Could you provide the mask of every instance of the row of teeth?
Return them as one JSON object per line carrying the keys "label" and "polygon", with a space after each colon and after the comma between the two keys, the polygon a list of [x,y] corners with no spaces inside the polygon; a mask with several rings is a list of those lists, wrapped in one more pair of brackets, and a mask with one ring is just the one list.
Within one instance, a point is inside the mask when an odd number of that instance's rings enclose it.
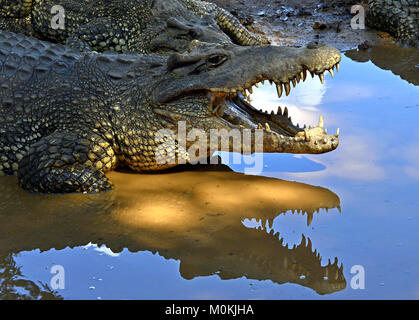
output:
{"label": "row of teeth", "polygon": [[[318,73],[318,74],[304,68],[303,70],[292,79],[287,82],[278,82],[272,80],[268,80],[272,86],[274,82],[276,86],[278,97],[280,98],[282,97],[284,90],[287,97],[291,91],[291,83],[293,88],[297,86],[295,85],[302,80],[304,82],[307,77],[307,70],[313,79],[316,74],[318,76],[322,84],[324,84],[324,72]],[[253,87],[259,88],[259,83],[264,84],[265,79],[253,85],[249,88],[242,91],[240,91],[245,97],[245,98],[249,99],[250,95],[253,94]],[[336,71],[339,71],[339,63],[328,70],[333,79],[334,75],[334,69],[336,66]]]}
{"label": "row of teeth", "polygon": [[[302,216],[307,215],[307,225],[310,225],[314,217],[314,213],[315,213],[319,214],[321,210],[325,210],[328,214],[330,208],[331,209],[336,208],[341,213],[342,213],[340,205],[338,205],[334,207],[323,207],[315,209],[310,210],[298,209],[293,209],[289,210],[291,214],[304,215]],[[272,218],[267,218],[265,222],[260,218],[259,220],[255,218],[256,222],[260,225],[261,229],[264,230],[264,228],[272,230],[273,228],[273,224],[276,217],[270,217]],[[287,209],[287,211],[282,211],[277,215],[278,217],[281,213],[282,214],[286,215],[288,211]]]}
{"label": "row of teeth", "polygon": [[[343,263],[341,263],[339,267],[339,262],[337,257],[335,257],[333,264],[329,258],[328,263],[324,268],[324,274],[325,280],[328,280],[329,278],[337,280],[343,277]],[[323,259],[317,249],[312,250],[312,243],[310,239],[302,235],[302,239],[300,245],[294,244],[290,250],[295,250],[301,248],[306,248],[312,252],[320,262]],[[292,262],[286,255],[282,257],[283,261],[283,268],[287,269],[290,268],[295,271],[294,269],[299,269],[302,267],[300,264]],[[289,248],[288,244],[284,243],[284,238],[281,238],[279,232],[275,232],[272,228],[269,233],[272,237],[278,238],[280,245],[285,248]],[[257,261],[257,256],[252,256],[252,258],[256,258]],[[330,273],[330,271],[334,272],[333,276]],[[261,230],[260,227],[256,229]]]}
{"label": "row of teeth", "polygon": [[[309,130],[313,129],[314,128],[310,125],[308,130],[304,125],[304,131],[298,132],[296,136],[294,137],[286,137],[280,134],[280,138],[283,139],[287,138],[288,139],[293,140],[297,142],[305,141],[310,142],[311,138]],[[266,131],[267,133],[271,133],[272,132],[268,123],[265,123],[264,127],[261,123],[258,123],[258,129]],[[327,135],[327,129],[323,129],[324,127],[324,122],[323,117],[321,114],[319,121],[318,127],[322,129],[324,134]],[[322,139],[324,140],[317,141],[319,140],[313,141],[316,146],[319,142],[320,143],[326,144],[328,142],[327,138]],[[340,129],[338,128],[335,134],[336,138],[338,138],[340,134]],[[287,110],[287,108],[284,109]],[[279,110],[278,113],[279,115]]]}

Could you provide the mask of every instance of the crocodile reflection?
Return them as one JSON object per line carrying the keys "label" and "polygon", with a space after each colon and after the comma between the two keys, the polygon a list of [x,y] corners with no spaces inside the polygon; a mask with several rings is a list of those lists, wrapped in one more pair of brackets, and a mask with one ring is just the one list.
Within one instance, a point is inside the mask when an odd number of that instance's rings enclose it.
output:
{"label": "crocodile reflection", "polygon": [[418,86],[419,84],[418,67],[419,61],[419,49],[414,47],[401,47],[394,45],[382,45],[380,46],[375,46],[366,50],[352,50],[345,52],[345,55],[351,59],[358,62],[366,62],[370,61],[382,70],[389,70],[394,74],[399,76],[404,80],[414,85]]}
{"label": "crocodile reflection", "polygon": [[24,279],[20,267],[16,265],[13,254],[9,253],[0,255],[0,300],[62,300],[62,297],[56,292],[50,289],[47,284],[39,283],[38,284],[30,280]]}
{"label": "crocodile reflection", "polygon": [[21,190],[13,177],[0,179],[0,235],[0,254],[16,253],[36,249],[43,251],[76,247],[92,243],[105,245],[114,252],[119,252],[126,248],[131,252],[146,251],[157,252],[166,259],[180,260],[180,274],[186,279],[217,274],[221,279],[245,278],[260,280],[270,280],[279,284],[291,282],[313,289],[319,294],[329,294],[346,288],[346,281],[343,274],[343,266],[338,266],[337,260],[324,266],[318,250],[313,250],[310,239],[304,237],[300,245],[289,248],[278,235],[265,230],[248,228],[241,222],[248,217],[271,223],[277,215],[296,210],[307,214],[309,224],[316,210],[339,208],[340,201],[337,195],[327,189],[299,183],[220,170],[213,171],[192,169],[174,173],[142,175],[115,172],[110,174],[116,189],[107,193],[83,195],[79,194],[53,195],[29,194]]}

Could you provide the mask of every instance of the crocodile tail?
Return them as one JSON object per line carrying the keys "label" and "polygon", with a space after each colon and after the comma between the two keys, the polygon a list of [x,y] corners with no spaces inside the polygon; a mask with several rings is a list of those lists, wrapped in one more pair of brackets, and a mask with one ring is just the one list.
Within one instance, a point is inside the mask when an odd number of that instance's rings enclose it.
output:
{"label": "crocodile tail", "polygon": [[245,46],[249,46],[269,44],[268,40],[260,36],[251,33],[242,25],[238,19],[234,17],[231,13],[221,8],[217,7],[217,23],[222,30],[227,34],[238,44]]}
{"label": "crocodile tail", "polygon": [[0,0],[0,16],[8,18],[23,18],[29,16],[32,10],[33,2],[35,1],[31,0]]}
{"label": "crocodile tail", "polygon": [[369,0],[368,5],[366,21],[368,26],[381,30],[389,32],[392,35],[399,39],[410,41],[418,41],[418,29],[417,22],[419,12],[417,6],[418,0],[404,0],[405,5],[399,3],[404,1],[393,0],[381,1],[373,0]]}

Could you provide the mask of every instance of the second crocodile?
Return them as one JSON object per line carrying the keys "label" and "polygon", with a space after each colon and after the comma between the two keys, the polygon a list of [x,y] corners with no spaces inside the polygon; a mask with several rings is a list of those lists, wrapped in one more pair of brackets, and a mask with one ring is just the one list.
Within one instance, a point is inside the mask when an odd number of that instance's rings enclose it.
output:
{"label": "second crocodile", "polygon": [[99,0],[0,0],[0,29],[17,33],[21,33],[57,43],[65,43],[82,50],[90,49],[100,52],[111,50],[120,53],[130,51],[142,53],[165,53],[175,51],[185,51],[190,41],[195,40],[212,43],[235,43],[241,45],[260,45],[270,43],[262,37],[251,33],[230,13],[212,3],[196,0],[119,0],[115,1]]}

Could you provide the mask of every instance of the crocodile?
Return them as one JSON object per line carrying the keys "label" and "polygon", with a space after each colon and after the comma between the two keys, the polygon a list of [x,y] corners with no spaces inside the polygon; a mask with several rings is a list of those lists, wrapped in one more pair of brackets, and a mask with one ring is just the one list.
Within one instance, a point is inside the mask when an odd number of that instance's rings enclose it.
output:
{"label": "crocodile", "polygon": [[[367,0],[362,2],[364,2],[366,6],[366,12],[365,23],[370,27],[378,30],[387,32],[398,39],[402,40],[407,43],[417,45],[419,38],[418,30],[419,12],[419,0]],[[361,1],[345,0],[345,3],[355,4],[359,4]]]}
{"label": "crocodile", "polygon": [[[142,53],[165,53],[173,51],[186,51],[188,44],[193,40],[212,43],[234,43],[246,46],[268,44],[268,40],[263,37],[249,32],[232,14],[210,2],[194,0],[117,0],[113,1],[101,0],[0,0],[0,29],[8,31],[21,33],[57,43],[64,43],[81,50],[94,50],[100,52],[111,50],[120,53],[130,51]],[[62,8],[62,26],[58,26],[59,20],[53,20],[58,12],[56,8]]]}
{"label": "crocodile", "polygon": [[[30,194],[19,188],[16,177],[6,177],[0,180],[0,252],[0,257],[12,253],[17,255],[21,252],[48,252],[53,248],[64,255],[81,248],[91,250],[106,248],[116,254],[127,250],[141,260],[141,252],[151,252],[160,258],[160,263],[164,265],[166,259],[179,261],[178,272],[182,278],[189,280],[200,277],[216,276],[224,280],[235,279],[239,281],[270,280],[277,286],[289,283],[300,285],[300,289],[309,288],[322,295],[344,290],[346,286],[344,267],[333,252],[325,253],[309,235],[302,235],[293,246],[286,234],[278,234],[277,230],[282,218],[293,213],[303,220],[303,214],[317,222],[339,216],[340,200],[338,195],[326,188],[272,178],[233,172],[226,165],[204,165],[200,166],[188,166],[170,174],[137,175],[129,172],[114,172],[110,174],[116,188],[108,193],[48,195],[42,194]],[[302,226],[302,233],[310,232]],[[253,226],[248,221],[256,221]],[[3,275],[0,271],[0,284]],[[142,277],[142,270],[137,273]]]}
{"label": "crocodile", "polygon": [[136,53],[119,54],[115,53],[79,52],[65,46],[2,31],[0,39],[0,175],[18,175],[21,187],[32,192],[97,192],[111,189],[112,185],[104,173],[123,165],[137,171],[154,171],[166,169],[182,164],[202,162],[217,150],[240,152],[246,154],[257,152],[274,153],[300,153],[319,154],[335,150],[339,143],[339,131],[328,135],[321,115],[318,126],[301,127],[293,124],[286,108],[271,114],[256,110],[245,98],[260,82],[269,81],[276,85],[279,97],[284,91],[289,94],[292,85],[305,80],[308,74],[316,75],[323,81],[327,70],[332,73],[339,68],[340,52],[332,47],[312,44],[303,48],[289,48],[269,46],[210,45],[194,41],[188,52],[169,55],[144,55]]}

